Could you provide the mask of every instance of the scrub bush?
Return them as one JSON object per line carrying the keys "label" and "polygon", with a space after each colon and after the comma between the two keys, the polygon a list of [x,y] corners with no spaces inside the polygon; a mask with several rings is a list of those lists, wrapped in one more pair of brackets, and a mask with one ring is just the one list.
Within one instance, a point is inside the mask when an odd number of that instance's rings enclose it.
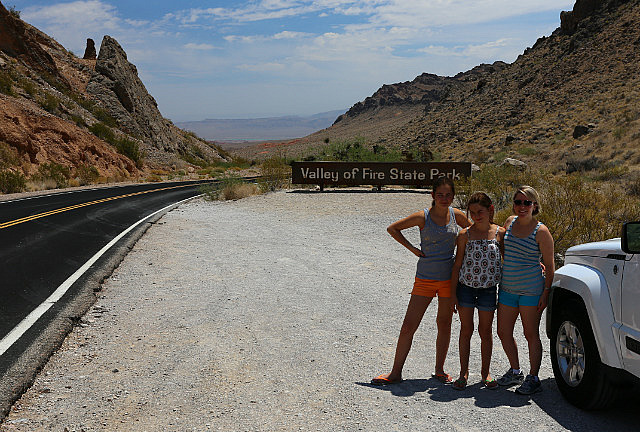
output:
{"label": "scrub bush", "polygon": [[8,170],[0,170],[0,192],[7,194],[10,193],[15,193],[24,191],[26,187],[26,180],[25,176],[21,173]]}
{"label": "scrub bush", "polygon": [[258,181],[260,188],[263,192],[274,191],[279,189],[288,187],[290,185],[291,169],[282,157],[273,156],[265,160],[262,164],[260,169],[261,173],[261,177]]}

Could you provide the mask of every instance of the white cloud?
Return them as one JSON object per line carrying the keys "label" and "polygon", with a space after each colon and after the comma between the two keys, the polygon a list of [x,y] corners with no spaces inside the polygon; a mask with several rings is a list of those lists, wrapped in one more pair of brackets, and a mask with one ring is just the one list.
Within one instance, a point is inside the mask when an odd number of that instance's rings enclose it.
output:
{"label": "white cloud", "polygon": [[210,50],[215,49],[215,46],[210,44],[203,43],[199,44],[193,43],[188,43],[184,45],[184,48],[190,50],[197,50],[206,51]]}
{"label": "white cloud", "polygon": [[432,45],[416,50],[416,51],[431,55],[449,57],[468,57],[481,58],[495,53],[512,44],[513,40],[506,38],[488,42],[483,44],[449,47]]}

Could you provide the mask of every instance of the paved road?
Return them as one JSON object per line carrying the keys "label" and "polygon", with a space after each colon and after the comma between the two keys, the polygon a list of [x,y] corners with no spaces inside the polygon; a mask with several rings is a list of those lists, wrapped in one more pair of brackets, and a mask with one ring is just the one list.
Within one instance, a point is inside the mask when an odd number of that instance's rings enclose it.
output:
{"label": "paved road", "polygon": [[[0,202],[0,296],[3,300],[0,304],[0,373],[4,371],[32,340],[24,337],[9,347],[6,336],[47,298],[82,265],[121,232],[135,222],[168,205],[199,194],[199,181],[134,185],[63,192]],[[11,347],[11,352],[4,354]]]}

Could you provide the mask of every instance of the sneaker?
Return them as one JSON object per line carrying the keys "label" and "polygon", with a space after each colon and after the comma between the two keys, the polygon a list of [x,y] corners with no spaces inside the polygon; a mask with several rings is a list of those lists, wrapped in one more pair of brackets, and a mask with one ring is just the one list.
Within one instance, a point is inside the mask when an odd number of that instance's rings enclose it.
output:
{"label": "sneaker", "polygon": [[515,384],[522,384],[524,380],[524,376],[522,372],[515,374],[511,368],[503,375],[503,376],[497,379],[498,384],[502,386],[507,386]]}
{"label": "sneaker", "polygon": [[539,379],[536,380],[533,375],[527,375],[522,385],[518,387],[515,391],[520,394],[529,395],[542,391],[541,383]]}

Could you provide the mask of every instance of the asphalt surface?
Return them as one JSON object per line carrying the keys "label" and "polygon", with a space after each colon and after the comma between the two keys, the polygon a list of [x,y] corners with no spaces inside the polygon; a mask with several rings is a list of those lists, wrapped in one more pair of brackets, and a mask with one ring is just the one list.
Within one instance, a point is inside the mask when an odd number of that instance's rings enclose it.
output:
{"label": "asphalt surface", "polygon": [[[61,192],[11,200],[0,201],[0,296],[0,342],[90,258],[126,228],[164,207],[200,194],[201,181],[133,185]],[[81,288],[72,286],[60,300],[60,304],[45,313],[18,339],[0,352],[0,374],[4,383],[14,380],[8,377],[10,370],[33,345],[60,312],[66,302],[74,301]],[[41,353],[35,356],[35,364],[27,369],[31,370],[56,347],[66,330],[59,327],[58,334],[47,343],[37,348]],[[98,263],[88,273],[95,272],[99,266],[110,258],[109,254],[118,253],[115,247]],[[11,386],[10,393],[18,392],[26,383],[18,382]],[[118,262],[126,252],[121,250]]]}

